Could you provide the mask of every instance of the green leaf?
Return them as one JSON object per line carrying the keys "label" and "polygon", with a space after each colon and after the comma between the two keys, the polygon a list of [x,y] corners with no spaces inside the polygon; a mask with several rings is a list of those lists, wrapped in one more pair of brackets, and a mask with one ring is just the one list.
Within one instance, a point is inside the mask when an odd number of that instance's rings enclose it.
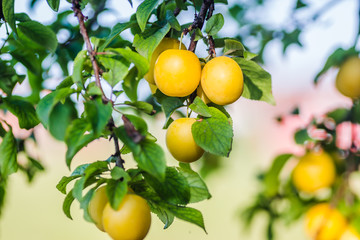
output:
{"label": "green leaf", "polygon": [[148,128],[145,120],[142,118],[135,115],[125,114],[125,115],[130,121],[138,132],[142,135],[145,136],[148,132]]}
{"label": "green leaf", "polygon": [[141,149],[140,145],[136,144],[128,135],[126,131],[124,126],[117,127],[114,131],[117,137],[133,152],[134,156],[139,154],[141,150]]}
{"label": "green leaf", "polygon": [[119,180],[123,181],[125,180],[127,182],[131,180],[130,176],[128,174],[123,168],[115,166],[111,171],[111,175],[112,179],[117,180],[121,179]]}
{"label": "green leaf", "polygon": [[127,134],[124,126],[120,126],[119,128],[115,129],[115,133],[121,140],[126,146],[130,148],[133,154],[135,160],[138,164],[141,169],[147,172],[151,175],[162,181],[165,177],[166,165],[165,155],[161,147],[155,143],[151,141],[142,141],[138,144],[134,143],[130,137]]}
{"label": "green leaf", "polygon": [[27,71],[28,80],[32,91],[31,95],[26,98],[32,103],[38,103],[40,99],[40,93],[43,89],[43,88],[42,84],[44,80],[42,76],[36,75],[31,72],[32,71]]}
{"label": "green leaf", "polygon": [[134,155],[134,157],[140,168],[142,169],[151,175],[160,180],[162,180],[165,178],[166,164],[165,155],[162,148],[157,144],[153,142],[147,141],[140,143],[141,150],[140,153]]}
{"label": "green leaf", "polygon": [[196,28],[195,32],[195,36],[194,41],[198,41],[205,38],[203,34],[199,28]]}
{"label": "green leaf", "polygon": [[73,78],[72,80],[72,76],[69,76],[67,77],[60,83],[59,84],[56,88],[56,90],[62,89],[63,88],[67,88],[71,87],[74,83]]}
{"label": "green leaf", "polygon": [[347,120],[346,119],[349,115],[349,109],[343,108],[339,108],[327,113],[327,117],[331,118],[336,122],[334,123],[338,124],[342,122]]}
{"label": "green leaf", "polygon": [[119,54],[123,57],[130,62],[134,63],[137,69],[137,76],[139,81],[149,70],[149,63],[146,58],[145,58],[136,52],[132,51],[131,49],[127,47],[128,48],[119,48],[113,49],[115,48],[109,49],[106,50],[109,51]]}
{"label": "green leaf", "polygon": [[269,196],[274,196],[278,191],[278,189],[280,184],[279,175],[281,171],[287,162],[293,155],[291,154],[283,154],[278,156],[274,159],[274,160],[271,167],[267,173],[266,172],[264,180],[265,188],[265,193]]}
{"label": "green leaf", "polygon": [[97,137],[95,135],[91,133],[86,133],[91,130],[92,127],[90,123],[83,119],[77,119],[73,121],[72,121],[71,125],[68,127],[65,135],[65,142],[67,146],[66,159],[66,163],[69,168],[71,163],[71,162],[76,153],[85,146]]}
{"label": "green leaf", "polygon": [[2,10],[5,20],[10,26],[12,30],[16,33],[15,15],[14,10],[14,4],[15,0],[2,0]]}
{"label": "green leaf", "polygon": [[27,21],[31,21],[31,18],[25,13],[16,13],[15,16],[16,21],[23,22]]}
{"label": "green leaf", "polygon": [[135,107],[137,109],[146,113],[150,115],[152,115],[156,112],[155,111],[152,104],[149,103],[141,101],[132,102],[128,101],[125,101],[124,104]]}
{"label": "green leaf", "polygon": [[161,221],[165,224],[164,229],[167,229],[173,223],[174,219],[174,214],[173,214],[165,208],[162,207],[150,201],[149,203],[148,201],[151,211],[156,214]]}
{"label": "green leaf", "polygon": [[60,0],[47,0],[48,5],[52,8],[51,9],[55,11],[56,12],[58,11],[60,3]]}
{"label": "green leaf", "polygon": [[131,22],[122,23],[118,23],[112,28],[111,32],[108,36],[103,44],[101,44],[98,50],[99,52],[103,52],[106,47],[122,32],[125,30],[134,26],[138,23],[134,21],[129,21]]}
{"label": "green leaf", "polygon": [[90,163],[85,163],[87,164],[84,164],[77,166],[73,172],[72,172],[71,176],[82,175],[83,175],[85,171],[90,165]]}
{"label": "green leaf", "polygon": [[262,68],[255,62],[236,57],[237,58],[233,58],[239,65],[241,67],[244,77],[244,90],[242,96],[249,99],[256,100],[264,101],[270,104],[275,105],[275,101],[272,94],[272,90],[271,75]]}
{"label": "green leaf", "polygon": [[185,177],[181,174],[173,167],[167,167],[164,181],[160,181],[157,179],[149,175],[144,175],[146,181],[156,192],[160,196],[162,200],[168,203],[178,205],[178,204],[185,205],[190,202],[190,188],[188,183]]}
{"label": "green leaf", "polygon": [[222,156],[229,156],[231,149],[232,144],[233,132],[232,125],[228,118],[219,110],[213,107],[209,107],[209,110],[212,117],[208,118],[203,118],[195,122],[192,126],[192,132],[195,142],[202,148],[207,152],[217,155]]}
{"label": "green leaf", "polygon": [[307,129],[301,129],[297,131],[296,132],[294,136],[294,137],[296,144],[301,144],[301,145],[305,143],[306,141],[311,140],[311,138],[308,134]]}
{"label": "green leaf", "polygon": [[181,174],[185,177],[190,187],[190,203],[193,203],[202,201],[206,199],[210,199],[212,197],[211,196],[205,183],[201,178],[199,174],[191,169],[190,164],[182,163],[180,163],[178,168],[177,168]]}
{"label": "green leaf", "polygon": [[144,31],[148,20],[152,12],[158,4],[159,0],[144,0],[139,6],[136,11],[136,18],[138,22],[140,28],[142,32]]}
{"label": "green leaf", "polygon": [[2,209],[3,207],[5,202],[6,188],[6,184],[5,180],[7,179],[2,179],[2,181],[0,185],[0,217],[2,213]]}
{"label": "green leaf", "polygon": [[70,95],[76,91],[74,89],[66,88],[61,88],[61,89],[54,91],[51,93],[47,95],[42,99],[41,99],[36,108],[36,112],[38,117],[43,125],[46,127],[48,127],[50,119],[50,115],[56,105],[57,104],[61,101],[65,101],[66,98]]}
{"label": "green leaf", "polygon": [[88,208],[89,204],[95,193],[95,189],[97,188],[93,187],[95,188],[90,189],[80,201],[79,199],[80,204],[80,208],[84,210],[84,219],[89,222],[92,222],[93,224],[93,221],[88,211]]}
{"label": "green leaf", "polygon": [[22,22],[18,23],[18,27],[28,38],[52,52],[55,52],[58,44],[56,35],[49,27],[45,26],[38,22],[34,21],[25,21],[27,22]]}
{"label": "green leaf", "polygon": [[182,0],[175,0],[176,4],[176,7],[180,8],[182,10],[187,10],[187,7],[184,1]]}
{"label": "green leaf", "polygon": [[77,180],[76,181],[72,190],[72,194],[74,198],[75,198],[80,202],[83,197],[82,196],[82,192],[84,188],[85,184],[85,178],[84,176],[79,179]]}
{"label": "green leaf", "polygon": [[194,101],[189,107],[192,110],[198,114],[205,117],[211,117],[211,114],[208,106],[202,101],[200,97],[197,96]]}
{"label": "green leaf", "polygon": [[224,106],[220,105],[218,105],[216,104],[211,102],[211,103],[208,104],[209,107],[213,107],[221,111],[227,118],[231,119],[231,117],[229,113],[227,111]]}
{"label": "green leaf", "polygon": [[304,8],[302,7],[307,7],[307,4],[305,3],[301,0],[297,0],[295,9]]}
{"label": "green leaf", "polygon": [[62,102],[57,103],[51,112],[49,118],[48,128],[51,135],[57,139],[57,140],[64,141],[65,137],[66,130],[67,128],[73,120],[77,118],[77,111],[75,107],[73,102],[69,99],[71,98],[66,98],[66,100],[64,104],[60,103]]}
{"label": "green leaf", "polygon": [[228,3],[228,1],[226,0],[214,0],[214,3],[221,3],[227,5]]}
{"label": "green leaf", "polygon": [[171,25],[172,28],[178,31],[181,31],[181,27],[173,12],[174,11],[168,10],[166,12],[166,18],[167,22]]}
{"label": "green leaf", "polygon": [[129,97],[131,101],[137,101],[137,90],[139,82],[137,78],[137,68],[133,67],[134,68],[131,68],[124,80],[122,85],[123,89],[128,97]]}
{"label": "green leaf", "polygon": [[103,173],[104,172],[109,170],[108,166],[108,162],[106,161],[98,161],[91,163],[84,171],[84,176],[85,182],[89,179],[94,176],[97,176]]}
{"label": "green leaf", "polygon": [[69,177],[63,176],[59,182],[56,186],[56,187],[61,193],[66,194],[66,186],[72,181],[82,176],[80,175],[74,175]]}
{"label": "green leaf", "polygon": [[80,179],[75,182],[73,189],[73,197],[77,199],[80,203],[80,207],[85,210],[84,211],[84,218],[88,221],[92,222],[92,220],[87,211],[88,204],[91,199],[96,187],[93,188],[86,193],[84,197],[82,195],[83,190],[87,187],[96,182],[99,184],[99,181],[96,177],[104,172],[109,170],[108,167],[108,162],[106,161],[96,161],[87,166],[85,170],[84,171],[84,175]]}
{"label": "green leaf", "polygon": [[7,176],[17,171],[18,167],[17,160],[17,145],[16,140],[12,132],[11,126],[9,130],[7,133],[6,133],[0,145],[0,169],[1,177],[7,178]]}
{"label": "green leaf", "polygon": [[36,126],[40,122],[37,116],[34,108],[32,104],[24,99],[24,98],[16,96],[13,96],[5,98],[3,100],[8,110],[15,115],[18,119],[20,128],[30,129]]}
{"label": "green leaf", "polygon": [[242,43],[239,41],[235,39],[225,39],[224,42],[225,45],[223,51],[223,55],[229,55],[240,56],[244,56],[244,52],[246,51]]}
{"label": "green leaf", "polygon": [[11,95],[12,91],[16,84],[17,83],[23,83],[21,82],[25,79],[25,75],[22,76],[17,74],[14,68],[7,62],[0,60],[0,79],[1,79],[0,83],[0,87],[8,96]]}
{"label": "green leaf", "polygon": [[170,24],[166,24],[166,25],[154,32],[150,32],[147,34],[142,35],[136,34],[134,37],[133,45],[138,53],[145,57],[149,62],[151,58],[154,51],[159,44],[171,28]]}
{"label": "green leaf", "polygon": [[290,45],[295,44],[301,47],[302,47],[302,44],[299,39],[300,35],[302,32],[302,30],[300,29],[296,29],[289,33],[285,31],[283,31],[283,37],[282,41],[283,45],[283,53],[285,53],[287,49]]}
{"label": "green leaf", "polygon": [[183,220],[194,224],[200,227],[206,232],[203,217],[200,211],[196,209],[182,206],[178,206],[170,205],[171,204],[167,205],[167,209],[173,213],[176,217]]}
{"label": "green leaf", "polygon": [[213,15],[207,22],[205,27],[205,31],[208,35],[212,36],[217,34],[220,31],[224,24],[224,18],[222,14],[220,13]]}
{"label": "green leaf", "polygon": [[183,101],[184,103],[185,98],[171,97],[165,95],[159,91],[156,91],[155,95],[154,95],[157,101],[161,104],[161,108],[163,109],[166,119],[166,122],[168,122],[173,112],[177,109],[184,106]]}
{"label": "green leaf", "polygon": [[122,182],[118,180],[110,179],[107,181],[106,192],[110,204],[113,209],[116,210],[118,209],[120,204],[125,196],[128,190],[127,180],[129,177],[127,179],[123,178]]}
{"label": "green leaf", "polygon": [[112,113],[112,107],[110,103],[104,104],[101,99],[102,98],[97,98],[96,100],[92,101],[88,101],[84,103],[85,107],[85,111],[88,119],[92,126],[93,131],[95,136],[99,136],[103,131],[108,123],[111,117]]}
{"label": "green leaf", "polygon": [[15,40],[11,39],[8,39],[9,47],[9,52],[13,58],[20,62],[22,64],[30,71],[34,74],[36,75],[40,75],[42,70],[41,69],[41,62],[38,57],[34,52],[33,50],[29,49],[29,47],[23,45],[19,42]]}
{"label": "green leaf", "polygon": [[105,71],[102,75],[107,82],[113,87],[119,82],[123,80],[126,75],[127,75],[129,70],[128,70],[131,63],[126,59],[124,57],[116,58],[109,57],[103,56],[99,56],[101,57],[98,57],[99,62],[106,68],[106,73]]}
{"label": "green leaf", "polygon": [[351,111],[352,111],[351,122],[354,123],[360,123],[360,101],[358,100],[359,101],[354,101]]}
{"label": "green leaf", "polygon": [[72,77],[75,84],[76,82],[78,86],[82,86],[83,82],[83,75],[82,77],[83,67],[84,63],[87,58],[87,50],[81,50],[77,55],[74,61],[73,69],[73,73]]}
{"label": "green leaf", "polygon": [[71,212],[70,211],[71,206],[74,200],[72,189],[66,196],[64,200],[62,208],[64,213],[68,218],[72,220]]}
{"label": "green leaf", "polygon": [[336,49],[328,58],[324,66],[316,76],[315,75],[314,81],[315,85],[317,83],[321,75],[323,74],[332,67],[338,67],[345,61],[350,57],[354,56],[358,56],[359,52],[353,47],[352,48],[345,50],[341,48]]}

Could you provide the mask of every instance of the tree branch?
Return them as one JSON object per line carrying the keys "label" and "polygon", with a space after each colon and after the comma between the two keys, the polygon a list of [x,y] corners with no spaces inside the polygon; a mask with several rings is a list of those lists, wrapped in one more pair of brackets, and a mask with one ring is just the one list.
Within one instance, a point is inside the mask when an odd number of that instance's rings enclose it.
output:
{"label": "tree branch", "polygon": [[122,119],[124,123],[124,125],[127,135],[131,138],[133,142],[138,143],[144,139],[144,136],[139,133],[135,128],[134,126],[128,118],[124,115],[122,115]]}
{"label": "tree branch", "polygon": [[[178,7],[176,7],[174,11],[175,12],[173,12],[175,17],[178,16],[182,9]],[[183,0],[184,4],[185,4],[187,0]]]}
{"label": "tree branch", "polygon": [[75,15],[78,19],[80,28],[80,32],[85,42],[86,46],[92,65],[94,72],[96,84],[100,89],[102,94],[102,98],[104,103],[111,101],[111,100],[107,98],[102,88],[100,80],[100,73],[98,64],[95,57],[96,53],[93,49],[88,35],[84,21],[87,19],[83,14],[80,7],[79,0],[72,0],[72,8],[75,14]]}
{"label": "tree branch", "polygon": [[[201,30],[204,24],[205,20],[210,18],[211,17],[214,10],[214,0],[204,0],[201,7],[199,14],[195,16],[193,24],[191,25],[189,29],[185,29],[184,34],[186,35],[189,31],[194,30],[197,28],[199,28]],[[188,50],[194,52],[195,52],[197,41],[195,41],[196,33],[195,31],[194,31],[191,37],[191,41]]]}
{"label": "tree branch", "polygon": [[124,167],[124,163],[125,163],[123,159],[121,158],[121,154],[119,144],[119,142],[117,137],[113,132],[112,136],[114,143],[115,148],[115,152],[112,156],[116,158],[116,166],[120,167],[121,168],[125,169]]}
{"label": "tree branch", "polygon": [[2,6],[2,0],[0,0],[0,20],[2,19],[6,20],[4,18]]}

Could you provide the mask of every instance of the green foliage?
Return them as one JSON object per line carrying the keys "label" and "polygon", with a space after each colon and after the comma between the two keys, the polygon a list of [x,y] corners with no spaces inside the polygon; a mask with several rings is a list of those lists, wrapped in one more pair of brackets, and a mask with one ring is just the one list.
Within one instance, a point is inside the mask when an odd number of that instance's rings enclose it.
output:
{"label": "green foliage", "polygon": [[171,27],[170,24],[166,24],[166,25],[160,28],[151,29],[151,31],[145,32],[141,34],[137,34],[134,36],[134,40],[133,45],[138,53],[140,54],[149,60],[151,59],[151,56],[153,52],[158,45],[161,41],[166,35],[169,31]]}
{"label": "green foliage", "polygon": [[15,17],[14,8],[15,0],[2,0],[2,11],[4,19],[10,26],[15,33],[16,33]]}
{"label": "green foliage", "polygon": [[12,131],[11,127],[10,130],[4,135],[3,140],[0,145],[0,170],[1,176],[0,174],[1,179],[5,179],[10,175],[18,170],[17,157],[17,146],[15,138],[12,132]]}
{"label": "green foliage", "polygon": [[[29,139],[36,141],[33,128],[41,123],[54,138],[65,143],[67,148],[65,159],[66,165],[70,168],[74,156],[82,149],[95,140],[102,138],[114,141],[115,153],[110,153],[107,160],[88,159],[86,164],[76,166],[70,176],[64,176],[55,187],[65,195],[63,206],[64,214],[71,219],[71,206],[74,200],[78,201],[87,221],[92,221],[88,211],[88,206],[96,190],[102,185],[106,185],[108,199],[114,210],[118,207],[129,188],[147,200],[152,210],[168,228],[176,218],[195,224],[205,230],[204,220],[201,212],[187,205],[211,198],[208,188],[198,173],[187,164],[181,163],[179,167],[167,166],[166,154],[153,135],[142,114],[154,115],[163,113],[165,117],[164,129],[168,127],[177,113],[184,117],[185,107],[188,114],[198,114],[197,120],[192,127],[192,133],[197,144],[205,150],[207,156],[229,156],[232,147],[233,133],[231,117],[224,107],[211,104],[207,105],[194,93],[185,97],[169,97],[158,91],[147,98],[140,96],[141,81],[150,68],[150,60],[155,49],[165,37],[176,38],[192,38],[186,33],[195,34],[195,41],[202,39],[211,51],[213,38],[216,48],[222,48],[224,54],[233,57],[243,69],[245,81],[244,97],[275,104],[271,92],[271,76],[253,61],[257,55],[247,51],[239,38],[217,38],[216,36],[224,25],[224,16],[215,10],[218,3],[227,4],[226,0],[214,1],[215,12],[201,0],[193,1],[172,0],[168,1],[150,0],[142,1],[131,17],[108,28],[96,19],[107,11],[107,1],[79,1],[79,6],[71,1],[63,5],[69,9],[54,14],[54,19],[48,26],[33,20],[25,13],[14,13],[14,0],[3,0],[1,7],[5,26],[9,33],[2,41],[0,51],[0,104],[3,111],[8,111],[17,117],[20,127],[31,131],[31,136],[24,139],[14,137],[11,127],[4,129],[0,124],[0,134],[2,141],[0,148],[0,208],[3,204],[8,176],[17,171],[24,172],[30,182],[36,173],[45,170],[40,161],[27,152],[25,141]],[[191,18],[179,21],[178,15],[182,11],[198,11],[206,6],[205,15],[195,19]],[[69,21],[76,10],[78,15],[83,9],[90,13],[84,24],[84,28]],[[13,95],[14,86],[20,87],[25,78],[28,82],[32,91],[26,97]],[[137,165],[135,169],[125,170],[122,154],[131,153]],[[46,0],[49,7],[55,12],[59,11],[60,0]],[[25,153],[26,162],[17,162],[18,152]],[[52,71],[57,64],[62,72],[57,76]],[[63,79],[56,87],[52,83],[53,79]],[[61,40],[62,32],[71,33]],[[218,166],[220,161],[217,157],[214,166]],[[20,63],[25,70],[18,71]],[[126,40],[121,37],[126,30]],[[36,8],[35,0],[30,4]],[[209,57],[201,60],[208,61]]]}
{"label": "green foliage", "polygon": [[192,132],[195,142],[202,148],[207,152],[217,155],[222,156],[228,157],[231,151],[233,134],[232,124],[225,114],[224,114],[219,110],[213,107],[209,107],[208,110],[212,116],[207,118],[206,117],[202,118],[196,122],[192,126]]}
{"label": "green foliage", "polygon": [[151,13],[155,8],[159,1],[160,0],[144,0],[139,6],[136,12],[136,17],[140,28],[142,32],[144,31],[149,17],[150,17]]}
{"label": "green foliage", "polygon": [[233,58],[238,63],[242,70],[244,75],[244,90],[242,95],[243,97],[255,100],[259,100],[267,102],[275,106],[275,100],[272,94],[271,81],[271,75],[263,69],[256,63],[253,61],[242,58]]}
{"label": "green foliage", "polygon": [[45,26],[38,22],[34,21],[28,21],[24,22],[20,22],[18,25],[19,30],[27,37],[34,42],[52,52],[55,52],[58,42],[55,34],[50,28]]}
{"label": "green foliage", "polygon": [[314,83],[317,83],[321,75],[325,73],[327,71],[332,67],[340,67],[341,64],[348,58],[352,56],[357,56],[359,53],[356,49],[352,47],[352,48],[345,50],[341,48],[336,49],[328,58],[324,66],[320,71],[315,77],[314,79]]}
{"label": "green foliage", "polygon": [[189,202],[192,203],[199,202],[211,198],[211,196],[205,183],[201,178],[199,174],[193,170],[191,168],[189,164],[181,163],[179,168],[177,168],[179,171],[186,179],[190,188],[190,198]]}
{"label": "green foliage", "polygon": [[145,175],[145,179],[148,183],[163,200],[171,204],[180,205],[185,205],[189,203],[190,199],[190,188],[186,179],[183,175],[179,173],[176,169],[171,167],[166,168],[165,178],[162,182],[150,176]]}
{"label": "green foliage", "polygon": [[47,0],[48,5],[52,8],[50,9],[52,9],[57,12],[59,8],[60,2],[60,0]]}
{"label": "green foliage", "polygon": [[209,35],[216,35],[220,30],[223,27],[224,23],[224,18],[222,14],[220,13],[213,15],[207,22],[205,28],[205,32]]}
{"label": "green foliage", "polygon": [[25,99],[20,97],[14,96],[2,99],[4,103],[6,108],[18,118],[20,128],[30,129],[33,128],[40,122],[37,116],[33,105]]}
{"label": "green foliage", "polygon": [[210,117],[213,115],[211,115],[209,107],[200,99],[202,98],[196,97],[194,101],[189,107],[192,110],[198,114],[204,117]]}

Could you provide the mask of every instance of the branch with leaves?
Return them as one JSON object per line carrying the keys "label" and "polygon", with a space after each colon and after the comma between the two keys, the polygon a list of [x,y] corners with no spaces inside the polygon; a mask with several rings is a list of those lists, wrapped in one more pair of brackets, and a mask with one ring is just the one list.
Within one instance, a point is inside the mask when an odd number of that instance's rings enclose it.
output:
{"label": "branch with leaves", "polygon": [[[211,198],[209,190],[199,174],[187,163],[181,163],[177,166],[167,166],[164,149],[158,144],[142,115],[165,115],[164,130],[186,111],[189,118],[195,119],[190,130],[193,141],[206,155],[228,157],[232,148],[233,132],[231,116],[223,105],[205,102],[196,96],[200,81],[201,65],[216,57],[214,48],[220,48],[225,56],[238,68],[244,70],[235,77],[241,80],[245,77],[243,97],[275,103],[271,92],[271,76],[251,59],[256,55],[247,51],[241,42],[235,39],[219,39],[216,35],[224,25],[224,18],[221,13],[213,14],[215,7],[214,1],[162,1],[144,0],[129,19],[113,25],[112,29],[95,24],[97,16],[105,11],[107,2],[100,3],[72,0],[70,10],[58,14],[56,19],[49,27],[32,20],[25,14],[14,14],[14,1],[3,0],[5,24],[11,30],[1,49],[0,58],[0,83],[2,102],[0,106],[14,114],[19,120],[20,128],[32,129],[40,122],[54,138],[65,143],[67,147],[65,162],[69,169],[74,168],[69,176],[64,176],[57,185],[58,190],[65,194],[63,209],[66,216],[71,218],[70,207],[75,200],[79,202],[87,221],[95,222],[89,210],[89,204],[100,189],[106,186],[106,196],[112,209],[116,210],[127,194],[135,194],[142,197],[167,228],[178,218],[206,229],[202,213],[189,205]],[[179,49],[179,38],[187,31],[191,32],[189,49],[194,52],[200,39],[208,46],[210,57],[201,60],[191,52],[198,65],[198,82],[191,96],[169,96],[158,90],[147,96],[138,96],[139,83],[154,69],[151,60],[163,43],[168,40],[176,43],[173,49]],[[18,163],[15,149],[17,141],[10,128],[0,132],[3,140],[0,146],[0,180],[0,204],[3,200],[7,176],[21,169],[30,176],[42,166],[29,156],[29,166]],[[72,163],[78,152],[97,139],[112,139],[115,149],[107,159],[91,159],[88,163],[73,167]],[[57,64],[62,68],[63,80],[54,88],[44,89],[53,64]],[[29,97],[12,96],[14,87],[26,78],[32,89]],[[178,16],[181,11],[200,12],[185,25],[179,25]],[[63,28],[72,33],[64,43],[58,44],[56,36]],[[138,166],[125,169],[126,164],[122,158],[130,153]],[[22,64],[27,70],[26,75],[17,74],[14,64]],[[68,23],[67,17],[74,13],[78,21],[78,27]],[[85,7],[94,10],[93,19],[89,19],[83,14]],[[48,5],[55,11],[59,10],[59,1],[49,0]],[[122,39],[122,32],[130,30],[132,41]],[[5,52],[11,57],[10,62],[1,56]],[[50,59],[51,64],[43,64],[44,59]],[[69,72],[69,62],[73,63]]]}

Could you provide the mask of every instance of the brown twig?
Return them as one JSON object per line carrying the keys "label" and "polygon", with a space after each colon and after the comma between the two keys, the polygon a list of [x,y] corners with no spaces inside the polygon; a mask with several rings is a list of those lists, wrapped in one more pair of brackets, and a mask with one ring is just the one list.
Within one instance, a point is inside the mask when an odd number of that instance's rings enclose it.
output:
{"label": "brown twig", "polygon": [[112,156],[116,158],[116,164],[115,162],[116,166],[117,166],[121,168],[125,169],[124,165],[125,161],[122,159],[120,149],[118,139],[117,137],[113,132],[112,137],[114,141],[115,151],[115,152]]}
{"label": "brown twig", "polygon": [[122,115],[122,119],[124,123],[124,125],[127,135],[131,138],[133,142],[138,143],[144,139],[144,136],[139,133],[135,128],[134,126],[130,121],[125,115]]}
{"label": "brown twig", "polygon": [[[194,30],[197,28],[199,28],[201,30],[204,24],[205,20],[210,18],[211,17],[214,10],[214,0],[204,0],[201,7],[199,14],[195,16],[193,24],[192,24],[187,31],[185,28],[184,34],[186,35],[189,31]],[[197,41],[195,41],[196,33],[195,31],[194,31],[191,37],[190,45],[189,46],[188,50],[194,52],[195,52]]]}
{"label": "brown twig", "polygon": [[0,0],[0,20],[2,19],[6,20],[4,18],[2,6],[2,0]]}
{"label": "brown twig", "polygon": [[115,127],[114,121],[112,117],[111,117],[107,125],[107,126],[112,133],[110,139],[109,138],[110,142],[112,140],[114,141],[115,153],[111,156],[114,157],[116,158],[115,165],[122,168],[125,169],[124,166],[125,161],[123,160],[121,156],[121,152],[120,150],[118,138],[114,132],[113,130]]}
{"label": "brown twig", "polygon": [[215,44],[214,40],[212,36],[208,36],[209,48],[208,52],[209,54],[212,58],[216,57]]}
{"label": "brown twig", "polygon": [[75,14],[75,15],[78,19],[80,28],[80,32],[85,42],[86,46],[92,65],[94,72],[96,84],[100,89],[102,94],[102,98],[104,103],[111,101],[111,100],[107,98],[102,88],[100,80],[100,73],[99,66],[97,62],[95,57],[96,53],[93,49],[86,28],[85,24],[85,20],[87,19],[83,14],[80,7],[79,0],[72,0],[72,8]]}
{"label": "brown twig", "polygon": [[[176,7],[174,11],[175,12],[173,12],[175,17],[179,15],[182,9],[178,7]],[[183,0],[184,4],[185,4],[187,0]]]}

